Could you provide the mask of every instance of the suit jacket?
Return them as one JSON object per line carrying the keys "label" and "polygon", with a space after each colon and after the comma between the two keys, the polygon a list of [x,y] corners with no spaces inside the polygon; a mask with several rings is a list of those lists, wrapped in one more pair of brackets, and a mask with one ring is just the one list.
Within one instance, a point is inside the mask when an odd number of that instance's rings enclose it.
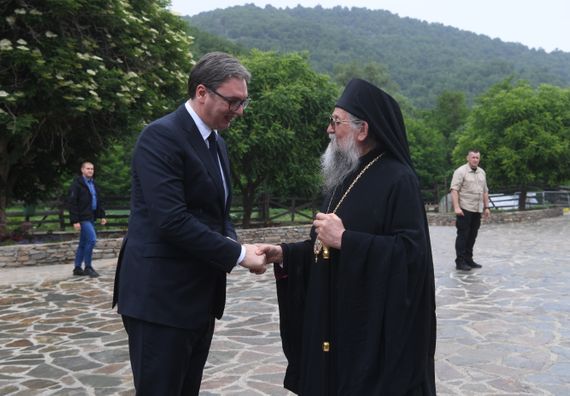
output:
{"label": "suit jacket", "polygon": [[241,251],[229,214],[231,195],[227,149],[224,140],[218,137],[219,154],[229,191],[228,200],[224,203],[224,190],[214,162],[198,129],[183,104],[175,111],[148,125],[139,137],[133,152],[131,206],[128,234],[124,239],[116,271],[113,307],[118,301],[118,310],[120,314],[163,325],[191,329],[206,325],[213,316],[221,318],[225,303],[226,275],[234,268]]}

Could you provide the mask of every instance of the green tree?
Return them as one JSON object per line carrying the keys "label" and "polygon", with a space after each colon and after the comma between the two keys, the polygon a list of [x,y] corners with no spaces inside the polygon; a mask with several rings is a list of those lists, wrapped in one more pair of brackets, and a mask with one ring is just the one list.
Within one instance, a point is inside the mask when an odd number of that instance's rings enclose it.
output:
{"label": "green tree", "polygon": [[[429,126],[423,119],[411,119],[407,118],[406,123],[410,153],[423,190],[429,189],[433,191],[437,190],[441,185],[449,169],[446,157],[447,153],[444,136],[439,130]],[[433,195],[423,197],[428,201],[437,202],[440,197]]]}
{"label": "green tree", "polygon": [[221,36],[217,36],[197,28],[188,21],[188,17],[183,17],[189,25],[188,30],[193,39],[192,48],[193,56],[198,59],[207,53],[215,51],[220,51],[232,54],[236,56],[242,54],[246,54],[250,51],[242,46]]}
{"label": "green tree", "polygon": [[101,190],[104,197],[114,196],[115,197],[123,197],[128,200],[131,184],[131,175],[130,168],[132,149],[134,142],[133,140],[120,141],[112,142],[108,148],[104,150],[99,158],[98,162],[95,166],[96,170],[95,175],[97,179],[97,185]]}
{"label": "green tree", "polygon": [[293,53],[285,55],[279,55],[273,52],[262,52],[254,50],[251,55],[241,60],[253,75],[248,91],[252,99],[244,117],[240,118],[224,135],[228,143],[234,178],[234,187],[242,195],[244,212],[243,223],[248,226],[255,199],[262,193],[307,195],[316,193],[320,185],[319,176],[319,158],[326,144],[326,132],[327,116],[331,113],[338,90],[328,77],[318,74],[311,69],[304,55]]}
{"label": "green tree", "polygon": [[75,171],[82,159],[95,160],[110,140],[139,131],[145,122],[171,109],[184,95],[184,88],[192,60],[189,50],[191,39],[186,32],[186,23],[166,10],[167,1],[135,0],[9,0],[2,3],[2,18],[0,24],[0,223],[4,222],[6,207],[12,198],[32,202],[53,192],[58,186],[63,174]]}
{"label": "green tree", "polygon": [[533,185],[554,186],[570,178],[570,162],[567,157],[570,150],[570,90],[547,85],[533,88],[526,82],[513,83],[510,79],[494,86],[479,99],[469,118],[465,132],[460,135],[453,157],[460,163],[464,161],[465,154],[470,147],[475,147],[481,150],[482,163],[487,172],[490,182],[497,185],[515,187],[520,191],[519,208],[524,210],[528,188]]}
{"label": "green tree", "polygon": [[430,125],[440,131],[444,137],[447,154],[448,165],[451,165],[451,153],[457,142],[457,134],[464,126],[467,120],[469,114],[469,110],[466,104],[465,93],[457,91],[445,91],[438,96],[436,106],[433,110],[429,112],[427,118]]}

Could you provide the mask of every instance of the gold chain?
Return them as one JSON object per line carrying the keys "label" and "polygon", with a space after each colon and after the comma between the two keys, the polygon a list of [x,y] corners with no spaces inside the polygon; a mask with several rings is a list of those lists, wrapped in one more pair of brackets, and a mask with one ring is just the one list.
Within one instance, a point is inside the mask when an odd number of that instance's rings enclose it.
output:
{"label": "gold chain", "polygon": [[[343,195],[331,213],[335,214],[336,212],[356,183],[367,170],[385,154],[381,153],[367,164],[361,171],[353,181]],[[322,253],[323,259],[329,259],[329,251],[328,247],[323,244],[317,236],[314,244],[313,251],[315,255],[315,263],[317,260],[318,255]],[[336,192],[336,186],[331,196],[327,209],[327,213],[329,213],[330,207],[333,199]]]}

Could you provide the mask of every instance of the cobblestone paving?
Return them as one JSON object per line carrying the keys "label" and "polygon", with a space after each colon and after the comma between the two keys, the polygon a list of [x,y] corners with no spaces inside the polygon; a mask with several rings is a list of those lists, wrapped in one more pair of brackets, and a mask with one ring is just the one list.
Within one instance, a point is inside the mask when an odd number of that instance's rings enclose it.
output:
{"label": "cobblestone paving", "polygon": [[[503,224],[483,225],[476,246],[476,259],[484,268],[466,273],[456,272],[453,265],[455,228],[451,227],[431,227],[437,286],[438,341],[436,359],[438,395],[570,395],[570,215],[529,224]],[[114,260],[101,260],[95,264],[102,276],[96,279],[71,276],[71,265],[0,270],[0,395],[133,395],[125,334],[118,315],[110,309]],[[263,395],[291,395],[281,387],[285,363],[280,345],[277,308],[272,276],[269,272],[259,278],[240,268],[229,276],[227,308],[223,321],[218,321],[200,395],[246,396]]]}

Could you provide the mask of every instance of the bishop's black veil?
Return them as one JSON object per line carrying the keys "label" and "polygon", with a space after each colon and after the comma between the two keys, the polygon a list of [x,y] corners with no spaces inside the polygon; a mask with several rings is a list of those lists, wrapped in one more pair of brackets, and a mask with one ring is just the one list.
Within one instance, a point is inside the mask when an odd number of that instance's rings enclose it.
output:
{"label": "bishop's black veil", "polygon": [[398,103],[389,95],[381,89],[366,81],[361,79],[352,79],[347,85],[342,95],[338,100],[336,106],[367,122],[369,126],[369,131],[380,144],[397,159],[414,170],[410,154],[403,117]]}

